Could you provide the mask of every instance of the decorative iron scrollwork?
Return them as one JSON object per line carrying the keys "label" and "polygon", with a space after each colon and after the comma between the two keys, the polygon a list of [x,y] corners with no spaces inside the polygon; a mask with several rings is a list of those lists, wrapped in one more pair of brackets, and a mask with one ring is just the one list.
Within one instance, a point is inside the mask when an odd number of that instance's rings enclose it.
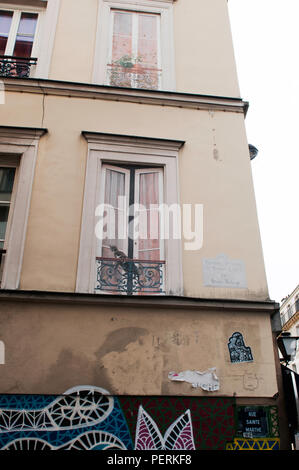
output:
{"label": "decorative iron scrollwork", "polygon": [[97,276],[96,277],[96,291],[108,291],[114,293],[124,293],[130,295],[138,293],[145,293],[149,294],[154,293],[164,293],[163,287],[164,281],[164,271],[165,261],[134,260],[126,258],[127,259],[101,258],[96,259]]}
{"label": "decorative iron scrollwork", "polygon": [[30,71],[32,66],[36,65],[38,59],[34,58],[22,58],[10,56],[0,56],[0,76],[5,77],[9,77],[28,78],[30,75]]}

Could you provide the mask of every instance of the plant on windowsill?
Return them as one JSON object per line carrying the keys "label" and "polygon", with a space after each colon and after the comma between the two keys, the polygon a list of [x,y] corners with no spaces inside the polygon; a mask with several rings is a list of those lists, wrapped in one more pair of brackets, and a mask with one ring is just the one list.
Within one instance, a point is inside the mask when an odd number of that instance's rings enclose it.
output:
{"label": "plant on windowsill", "polygon": [[158,72],[153,69],[148,69],[140,65],[143,60],[141,56],[133,57],[128,55],[124,55],[119,59],[113,62],[110,66],[110,85],[113,86],[134,88],[151,89],[158,89]]}

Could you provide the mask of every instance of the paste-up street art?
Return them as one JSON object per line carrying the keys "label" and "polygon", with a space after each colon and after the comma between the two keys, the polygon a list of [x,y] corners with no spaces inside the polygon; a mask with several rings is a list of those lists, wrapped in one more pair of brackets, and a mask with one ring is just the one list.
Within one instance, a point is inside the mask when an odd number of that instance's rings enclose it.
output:
{"label": "paste-up street art", "polygon": [[242,333],[236,332],[230,337],[228,347],[230,355],[231,362],[233,363],[248,362],[252,362],[253,360],[252,352],[250,347],[245,346],[245,345]]}
{"label": "paste-up street art", "polygon": [[189,370],[177,373],[171,371],[168,375],[168,378],[173,381],[178,381],[190,383],[195,388],[199,387],[206,391],[218,391],[220,387],[218,378],[216,374],[216,368],[211,368],[204,372],[196,371],[191,371]]}
{"label": "paste-up street art", "polygon": [[140,405],[139,409],[136,433],[135,450],[195,450],[191,417],[190,410],[188,410],[175,421],[168,429],[163,438],[155,422],[145,410]]}
{"label": "paste-up street art", "polygon": [[[263,443],[255,438],[255,425],[250,426],[250,431],[254,439],[248,440],[248,445],[254,441],[255,445],[266,446],[265,439],[275,439],[279,443],[277,411],[275,407],[267,407],[266,411],[252,408],[235,414],[235,399],[222,397],[150,396],[112,396],[104,389],[93,386],[78,386],[67,391],[62,395],[32,395],[6,394],[0,395],[0,450],[7,450],[141,450],[213,450],[238,449],[240,445],[246,446],[243,429],[236,421],[236,416],[247,418],[247,414],[256,412],[255,420],[260,418],[267,419],[267,426],[263,424],[263,430],[267,430]],[[267,446],[272,447],[269,440]]]}

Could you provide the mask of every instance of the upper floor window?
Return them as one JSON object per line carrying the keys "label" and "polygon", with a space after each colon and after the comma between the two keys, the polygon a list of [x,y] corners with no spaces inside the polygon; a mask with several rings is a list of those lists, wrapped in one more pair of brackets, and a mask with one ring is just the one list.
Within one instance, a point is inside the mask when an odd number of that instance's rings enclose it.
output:
{"label": "upper floor window", "polygon": [[137,1],[129,0],[99,0],[99,15],[94,67],[94,83],[114,86],[155,90],[157,89],[175,91],[174,71],[174,50],[172,2],[159,0],[141,0]]}
{"label": "upper floor window", "polygon": [[28,77],[30,74],[30,67],[36,64],[37,48],[37,43],[36,38],[39,18],[39,14],[35,12],[16,10],[0,10],[0,75],[5,76]]}
{"label": "upper floor window", "polygon": [[127,87],[140,88],[156,89],[160,88],[161,71],[160,44],[160,15],[140,12],[134,12],[118,10],[112,10],[112,26],[111,30],[109,62],[107,65],[108,69],[108,78],[110,85]]}
{"label": "upper floor window", "polygon": [[0,51],[1,55],[6,55],[26,58],[31,57],[38,18],[38,13],[33,13],[18,11],[10,11],[0,10]]}

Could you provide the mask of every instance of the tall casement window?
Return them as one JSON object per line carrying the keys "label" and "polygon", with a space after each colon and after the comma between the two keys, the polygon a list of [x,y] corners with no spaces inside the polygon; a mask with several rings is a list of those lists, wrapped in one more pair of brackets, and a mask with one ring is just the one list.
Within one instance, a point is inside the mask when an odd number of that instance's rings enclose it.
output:
{"label": "tall casement window", "polygon": [[97,38],[95,54],[94,77],[94,83],[120,87],[156,90],[175,90],[174,71],[174,45],[173,32],[172,1],[152,0],[99,0],[99,14]]}
{"label": "tall casement window", "polygon": [[38,18],[38,13],[33,13],[18,11],[10,11],[0,10],[0,51],[1,55],[10,55],[25,58],[31,57],[35,37]]}
{"label": "tall casement window", "polygon": [[11,215],[12,197],[13,190],[15,178],[16,168],[12,167],[0,167],[0,282],[2,275],[3,269],[6,251],[7,251],[7,247],[8,223]]}
{"label": "tall casement window", "polygon": [[40,19],[40,14],[36,12],[17,10],[8,10],[0,9],[0,76],[8,76],[26,78],[30,76],[30,69],[37,64],[37,38]]}
{"label": "tall casement window", "polygon": [[163,202],[163,168],[157,168],[141,167],[137,165],[111,165],[103,164],[102,173],[102,194],[101,199],[104,204],[104,221],[100,229],[102,233],[98,233],[100,240],[98,245],[97,268],[96,291],[103,291],[130,294],[160,294],[165,292],[165,263],[164,242],[161,238],[161,213],[159,209]]}
{"label": "tall casement window", "polygon": [[0,126],[0,254],[1,260],[0,269],[1,273],[0,278],[0,287],[3,289],[18,289],[20,286],[20,279],[30,202],[39,139],[45,134],[46,130],[33,128]]}
{"label": "tall casement window", "polygon": [[108,79],[110,85],[128,87],[155,89],[159,89],[162,71],[161,66],[160,37],[160,15],[140,12],[134,12],[118,10],[112,10],[111,15],[112,24],[111,29],[112,36],[110,40],[110,48],[109,61],[107,65]]}
{"label": "tall casement window", "polygon": [[[171,140],[82,132],[88,144],[88,151],[78,267],[76,291],[84,293],[134,295],[160,295],[167,294],[182,295],[182,278],[181,239],[172,236],[175,218],[172,214],[172,210],[179,205],[178,182],[178,154],[184,142]],[[176,226],[174,231],[178,234]]]}

